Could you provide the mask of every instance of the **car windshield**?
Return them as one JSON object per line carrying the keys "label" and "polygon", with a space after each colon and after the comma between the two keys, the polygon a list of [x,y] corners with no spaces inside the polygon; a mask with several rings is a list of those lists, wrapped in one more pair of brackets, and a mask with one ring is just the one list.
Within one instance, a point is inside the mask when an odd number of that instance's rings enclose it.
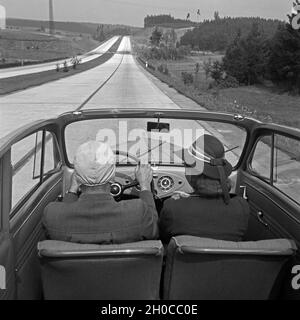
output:
{"label": "car windshield", "polygon": [[117,162],[119,165],[126,164],[132,164],[136,165],[137,159],[129,156],[131,155],[143,161],[158,165],[184,165],[184,163],[181,151],[190,147],[193,141],[205,134],[210,134],[220,139],[225,146],[226,158],[234,167],[237,164],[244,147],[247,135],[245,130],[235,125],[219,122],[207,121],[164,119],[133,119],[100,119],[80,121],[69,124],[65,130],[65,140],[67,155],[70,163],[73,162],[75,152],[78,147],[89,140],[95,140],[103,142],[108,142],[114,151],[120,151],[121,154],[117,154]]}

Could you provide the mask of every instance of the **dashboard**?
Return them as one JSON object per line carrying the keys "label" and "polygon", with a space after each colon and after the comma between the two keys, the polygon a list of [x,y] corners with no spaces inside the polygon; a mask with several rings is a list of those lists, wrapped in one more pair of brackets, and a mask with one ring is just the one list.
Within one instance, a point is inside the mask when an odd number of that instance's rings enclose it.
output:
{"label": "dashboard", "polygon": [[[159,166],[152,166],[153,176],[154,190],[158,198],[162,199],[170,196],[176,191],[183,191],[189,193],[193,191],[187,180],[185,176],[185,167]],[[131,184],[130,183],[135,180],[134,167],[117,167],[117,171],[115,181],[123,185]],[[127,190],[123,194],[138,195],[139,191],[138,187],[134,187]]]}
{"label": "dashboard", "polygon": [[[181,191],[187,193],[192,193],[193,191],[185,176],[185,167],[173,166],[152,166],[153,174],[154,191],[159,199],[163,199],[172,196],[175,191]],[[131,184],[135,179],[135,166],[121,166],[117,167],[116,175],[114,181],[124,186]],[[70,183],[71,177],[73,173],[73,169],[65,168],[64,173],[64,195],[66,192]],[[124,195],[139,197],[139,186],[128,189],[124,191]],[[235,192],[236,190],[237,176],[237,172],[233,172],[230,178],[232,185],[232,191]]]}

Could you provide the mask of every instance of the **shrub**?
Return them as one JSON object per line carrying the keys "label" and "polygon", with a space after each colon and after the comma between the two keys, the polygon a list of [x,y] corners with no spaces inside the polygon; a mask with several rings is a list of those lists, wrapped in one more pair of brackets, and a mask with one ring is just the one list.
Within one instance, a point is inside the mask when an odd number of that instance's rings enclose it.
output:
{"label": "shrub", "polygon": [[210,75],[214,80],[218,82],[219,81],[222,79],[224,72],[223,68],[223,64],[219,61],[214,61],[211,66],[210,69]]}
{"label": "shrub", "polygon": [[68,72],[69,71],[69,67],[68,66],[67,61],[64,62],[63,72]]}
{"label": "shrub", "polygon": [[214,81],[214,82],[210,84],[209,88],[211,89],[215,87],[219,88],[220,89],[232,88],[236,88],[240,85],[238,81],[235,77],[230,76],[226,76],[226,78],[218,81]]}
{"label": "shrub", "polygon": [[212,64],[212,61],[210,57],[208,61],[204,61],[203,63],[203,67],[205,74],[207,80],[210,75],[210,72]]}
{"label": "shrub", "polygon": [[182,79],[185,85],[188,85],[193,84],[194,80],[193,74],[188,72],[182,72]]}
{"label": "shrub", "polygon": [[162,73],[162,74],[169,75],[169,71],[167,67],[167,65],[162,64],[158,67],[158,71]]}
{"label": "shrub", "polygon": [[140,54],[142,55],[144,59],[149,60],[153,59],[156,60],[175,60],[182,59],[187,55],[188,55],[190,51],[189,47],[185,46],[180,46],[182,47],[177,48],[174,46],[167,46],[163,44],[160,44],[160,46],[156,46],[148,47],[145,46],[139,49]]}
{"label": "shrub", "polygon": [[153,65],[148,63],[148,68],[149,68],[154,71],[156,70],[155,66],[153,66]]}

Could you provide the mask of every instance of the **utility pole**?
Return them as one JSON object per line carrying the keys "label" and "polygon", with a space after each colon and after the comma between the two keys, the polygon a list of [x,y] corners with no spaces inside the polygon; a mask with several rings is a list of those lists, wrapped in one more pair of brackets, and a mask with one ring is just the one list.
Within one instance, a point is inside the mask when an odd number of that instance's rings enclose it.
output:
{"label": "utility pole", "polygon": [[50,34],[54,34],[55,29],[54,20],[54,15],[53,0],[49,0],[49,32]]}

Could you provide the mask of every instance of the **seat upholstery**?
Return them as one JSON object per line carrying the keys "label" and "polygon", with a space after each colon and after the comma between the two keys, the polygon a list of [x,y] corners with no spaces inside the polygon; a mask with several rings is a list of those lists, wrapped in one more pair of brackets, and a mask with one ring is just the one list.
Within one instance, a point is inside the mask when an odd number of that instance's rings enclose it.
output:
{"label": "seat upholstery", "polygon": [[275,283],[277,288],[280,279],[279,275],[285,264],[296,251],[297,247],[293,241],[285,239],[270,240],[253,242],[234,242],[224,241],[188,236],[179,236],[172,239],[168,247],[167,252],[166,269],[164,275],[164,299],[226,300],[257,299],[257,300],[273,298]]}
{"label": "seat upholstery", "polygon": [[159,291],[163,253],[163,244],[159,241],[144,241],[135,243],[115,245],[91,245],[70,243],[57,241],[48,240],[38,243],[38,250],[41,262],[41,268],[44,296],[45,300],[106,300],[141,299],[150,300],[159,298]]}

